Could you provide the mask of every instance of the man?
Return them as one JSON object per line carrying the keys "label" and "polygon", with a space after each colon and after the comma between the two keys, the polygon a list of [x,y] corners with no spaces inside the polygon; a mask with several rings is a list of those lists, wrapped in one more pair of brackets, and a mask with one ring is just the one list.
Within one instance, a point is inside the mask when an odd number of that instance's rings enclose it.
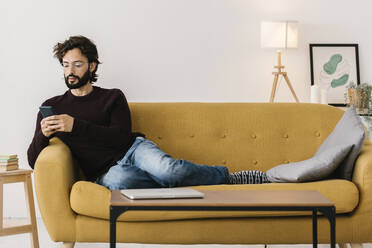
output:
{"label": "man", "polygon": [[55,136],[59,138],[68,146],[87,178],[112,190],[121,189],[140,188],[169,187],[234,183],[263,183],[268,182],[265,173],[258,171],[244,171],[230,174],[225,166],[217,166],[197,165],[183,159],[177,160],[160,150],[156,144],[149,140],[141,133],[132,133],[130,111],[125,96],[119,89],[105,89],[91,85],[97,81],[97,71],[99,63],[98,54],[95,44],[87,38],[82,36],[74,36],[61,43],[57,43],[54,48],[54,55],[59,61],[63,68],[65,82],[69,90],[63,94],[46,100],[42,105],[53,107],[55,115],[45,118],[38,112],[35,134],[28,150],[29,165],[33,168],[40,151],[49,144],[49,139]]}

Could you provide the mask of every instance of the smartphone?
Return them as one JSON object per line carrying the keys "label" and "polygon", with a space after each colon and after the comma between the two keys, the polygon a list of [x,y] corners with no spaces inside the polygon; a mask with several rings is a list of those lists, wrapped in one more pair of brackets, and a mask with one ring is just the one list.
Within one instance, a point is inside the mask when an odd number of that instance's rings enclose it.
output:
{"label": "smartphone", "polygon": [[45,118],[49,116],[55,115],[54,110],[53,112],[52,106],[40,106],[39,109],[44,119]]}

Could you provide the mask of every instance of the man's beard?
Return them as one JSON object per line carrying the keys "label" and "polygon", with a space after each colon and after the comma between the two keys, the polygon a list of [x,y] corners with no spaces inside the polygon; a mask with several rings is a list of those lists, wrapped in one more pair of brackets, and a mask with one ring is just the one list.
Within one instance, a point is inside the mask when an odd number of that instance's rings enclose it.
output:
{"label": "man's beard", "polygon": [[[81,79],[79,76],[78,76],[71,74],[67,76],[64,76],[66,86],[70,89],[76,89],[81,87],[85,85],[89,82],[91,78],[91,74],[89,70],[90,69],[88,69]],[[78,81],[78,82],[74,84],[70,84],[68,79],[70,78],[68,77],[73,77],[77,79]]]}

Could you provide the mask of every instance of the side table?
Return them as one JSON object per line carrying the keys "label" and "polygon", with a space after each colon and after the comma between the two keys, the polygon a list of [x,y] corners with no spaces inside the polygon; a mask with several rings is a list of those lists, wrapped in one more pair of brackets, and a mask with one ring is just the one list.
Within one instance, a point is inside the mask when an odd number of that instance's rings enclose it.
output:
{"label": "side table", "polygon": [[[4,172],[0,172],[0,236],[4,236],[25,233],[30,233],[31,239],[31,248],[39,248],[39,244],[37,228],[34,202],[32,184],[31,176],[32,170],[19,169],[17,170]],[[23,182],[24,184],[26,202],[30,223],[31,224],[7,227],[4,225],[3,216],[3,185],[9,183],[15,183],[17,182]]]}

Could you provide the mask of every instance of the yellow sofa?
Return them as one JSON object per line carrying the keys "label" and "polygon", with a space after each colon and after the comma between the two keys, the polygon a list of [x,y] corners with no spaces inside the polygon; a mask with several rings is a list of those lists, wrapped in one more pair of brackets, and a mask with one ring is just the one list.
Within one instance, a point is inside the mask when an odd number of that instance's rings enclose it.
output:
{"label": "yellow sofa", "polygon": [[[166,152],[177,158],[182,158],[201,164],[228,166],[230,172],[249,169],[266,170],[282,163],[304,160],[312,156],[322,142],[330,133],[344,112],[337,108],[321,104],[291,103],[130,103],[134,131],[139,131],[155,142]],[[130,211],[119,217],[117,227],[117,241],[129,243],[184,244],[299,244],[312,243],[312,230],[311,213],[277,212],[194,212],[172,211]],[[110,191],[104,187],[84,180],[68,147],[58,138],[53,138],[37,159],[34,172],[37,198],[43,220],[52,240],[66,242],[109,242],[109,207]],[[336,243],[359,243],[372,242],[372,144],[366,141],[359,157],[356,162],[352,181],[336,179],[304,183],[276,183],[257,185],[228,185],[198,186],[192,188],[207,190],[318,190],[336,204]],[[318,238],[320,243],[329,243],[329,224],[325,217],[319,217]]]}

